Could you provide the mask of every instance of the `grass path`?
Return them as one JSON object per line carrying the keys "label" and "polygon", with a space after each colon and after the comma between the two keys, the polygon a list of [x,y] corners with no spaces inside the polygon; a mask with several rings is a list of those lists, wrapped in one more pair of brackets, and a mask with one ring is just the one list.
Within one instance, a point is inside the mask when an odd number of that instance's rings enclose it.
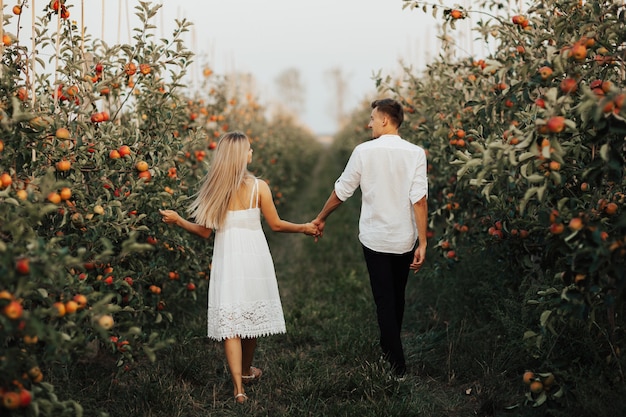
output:
{"label": "grass path", "polygon": [[[358,203],[357,199],[351,199],[330,217],[326,229],[325,236],[316,243],[310,238],[294,234],[276,234],[269,231],[267,234],[275,264],[284,303],[289,304],[308,282],[296,278],[306,276],[310,278],[326,277],[339,273],[337,266],[342,269],[359,267],[361,262],[360,255],[360,248],[356,239],[357,227]],[[302,191],[291,199],[286,210],[278,208],[282,217],[292,222],[304,222],[312,220],[323,206],[341,169],[335,166],[333,157],[330,150],[326,149],[320,155],[314,171],[310,175],[310,181]]]}
{"label": "grass path", "polygon": [[[283,395],[271,400],[290,403],[288,408],[296,415],[325,416],[397,416],[438,415],[453,416],[466,405],[464,399],[433,379],[418,376],[419,364],[413,363],[412,374],[405,383],[398,384],[389,380],[384,364],[379,363],[378,330],[365,265],[357,235],[360,198],[356,195],[341,206],[328,220],[324,236],[319,242],[297,235],[267,234],[275,262],[287,324],[287,335],[262,341],[259,358],[269,367],[271,382]],[[291,203],[290,208],[280,215],[291,221],[299,222],[311,220],[322,207],[345,163],[328,151],[322,154],[306,188]],[[260,391],[254,396],[260,403],[264,402],[263,396],[272,395],[259,386]],[[406,354],[416,356],[408,348]]]}
{"label": "grass path", "polygon": [[[154,363],[142,362],[121,373],[117,372],[115,364],[106,359],[96,359],[87,366],[69,367],[59,373],[54,384],[62,390],[61,396],[76,398],[85,408],[85,415],[94,415],[118,417],[272,416],[351,417],[409,416],[448,417],[473,415],[470,404],[460,389],[421,373],[419,332],[415,327],[420,308],[413,306],[407,309],[407,352],[411,375],[401,384],[392,380],[379,358],[375,312],[357,233],[360,198],[356,195],[341,206],[328,220],[324,237],[318,242],[303,235],[267,233],[276,268],[288,333],[259,339],[255,364],[264,370],[262,381],[248,388],[249,400],[243,405],[236,405],[232,398],[232,387],[221,344],[205,339],[206,320],[204,315],[191,316],[173,331],[180,343],[159,353],[159,359]],[[330,149],[321,152],[315,169],[302,192],[290,200],[288,207],[278,207],[281,217],[294,222],[310,221],[321,208],[344,164]],[[417,289],[411,282],[408,293]]]}

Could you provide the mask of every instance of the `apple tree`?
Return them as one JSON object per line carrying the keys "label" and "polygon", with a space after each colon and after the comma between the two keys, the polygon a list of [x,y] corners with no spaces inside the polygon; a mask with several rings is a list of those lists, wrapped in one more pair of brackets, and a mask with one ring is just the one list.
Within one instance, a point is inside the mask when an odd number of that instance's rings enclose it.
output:
{"label": "apple tree", "polygon": [[[582,351],[570,347],[581,337],[591,344],[595,363],[606,362],[604,370],[606,380],[620,379],[621,350],[625,342],[620,332],[624,306],[626,235],[625,188],[626,122],[623,50],[625,7],[614,2],[545,1],[512,15],[501,15],[509,6],[493,0],[473,6],[452,8],[418,1],[405,1],[405,7],[429,9],[443,20],[443,54],[420,75],[407,68],[401,80],[378,78],[381,91],[390,91],[404,103],[410,127],[404,136],[427,148],[433,210],[430,227],[438,234],[437,247],[448,262],[461,262],[481,247],[499,255],[514,272],[505,285],[526,291],[523,302],[534,312],[535,322],[524,322],[527,330],[523,337],[532,356],[544,365],[572,377],[573,369],[564,364],[577,359]],[[496,49],[485,57],[454,57],[453,33],[459,21],[470,18],[478,19],[472,34]],[[560,398],[563,390],[538,390],[528,396],[535,405]]]}

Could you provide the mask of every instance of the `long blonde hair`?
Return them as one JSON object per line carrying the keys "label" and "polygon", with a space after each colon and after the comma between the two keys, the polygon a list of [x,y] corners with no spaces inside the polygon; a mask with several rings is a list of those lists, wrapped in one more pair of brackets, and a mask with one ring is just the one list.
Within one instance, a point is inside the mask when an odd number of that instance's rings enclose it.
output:
{"label": "long blonde hair", "polygon": [[215,150],[211,165],[195,198],[188,210],[197,223],[211,229],[219,229],[224,223],[231,199],[247,179],[253,176],[247,169],[248,153],[250,146],[248,137],[244,133],[235,131],[224,134],[219,140]]}

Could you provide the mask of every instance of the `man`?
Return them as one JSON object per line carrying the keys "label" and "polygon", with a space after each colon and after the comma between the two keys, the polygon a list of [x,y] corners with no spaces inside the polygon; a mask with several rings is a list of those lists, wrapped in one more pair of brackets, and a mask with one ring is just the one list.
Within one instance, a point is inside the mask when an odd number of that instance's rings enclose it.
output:
{"label": "man", "polygon": [[422,267],[425,259],[427,243],[427,164],[425,150],[401,138],[398,131],[405,117],[401,104],[392,98],[373,101],[370,120],[368,127],[372,132],[372,140],[356,146],[343,172],[336,182],[333,191],[313,223],[317,224],[321,237],[327,217],[360,187],[362,195],[361,213],[359,223],[359,236],[370,278],[371,287],[377,310],[377,316],[380,332],[380,344],[384,355],[396,376],[403,378],[407,369],[400,335],[405,303],[405,290],[410,269],[416,272]]}

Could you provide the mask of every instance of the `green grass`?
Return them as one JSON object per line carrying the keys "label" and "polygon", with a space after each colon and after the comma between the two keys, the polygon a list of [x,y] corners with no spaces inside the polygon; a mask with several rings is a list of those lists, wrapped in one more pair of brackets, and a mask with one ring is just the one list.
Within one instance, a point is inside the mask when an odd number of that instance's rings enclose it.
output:
{"label": "green grass", "polygon": [[[81,403],[87,415],[107,414],[114,417],[243,416],[446,416],[492,415],[499,397],[498,384],[490,387],[481,381],[483,376],[500,371],[488,369],[494,358],[481,357],[481,345],[471,346],[476,339],[490,340],[488,330],[466,341],[467,330],[460,321],[437,316],[440,300],[424,298],[436,293],[437,286],[450,281],[433,266],[409,280],[404,336],[409,368],[408,380],[399,383],[392,380],[386,366],[381,362],[375,311],[357,232],[360,198],[356,195],[338,209],[329,219],[324,237],[316,243],[310,238],[300,235],[267,233],[276,268],[287,325],[287,334],[260,338],[255,363],[265,372],[262,381],[248,388],[249,401],[242,405],[234,404],[232,388],[221,344],[205,339],[205,304],[201,301],[195,317],[192,313],[171,329],[177,344],[159,353],[157,362],[142,361],[121,372],[109,355],[101,354],[84,363],[53,370],[50,378],[61,398],[73,398]],[[344,164],[329,154],[320,155],[320,162],[300,195],[285,209],[279,208],[282,217],[299,223],[312,219],[325,201]],[[206,300],[206,293],[197,295],[199,300]]]}

